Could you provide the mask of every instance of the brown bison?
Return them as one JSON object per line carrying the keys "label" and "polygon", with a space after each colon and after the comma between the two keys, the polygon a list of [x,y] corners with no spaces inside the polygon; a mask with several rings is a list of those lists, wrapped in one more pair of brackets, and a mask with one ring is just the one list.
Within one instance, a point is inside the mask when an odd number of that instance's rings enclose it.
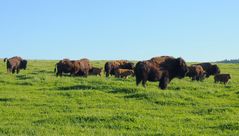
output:
{"label": "brown bison", "polygon": [[127,78],[129,76],[134,76],[134,70],[128,69],[118,69],[116,70],[115,71],[115,77],[120,78]]}
{"label": "brown bison", "polygon": [[149,60],[145,61],[141,61],[136,64],[135,70],[136,80],[136,84],[139,85],[142,80],[142,84],[145,88],[146,84],[146,82],[149,81],[153,82],[154,81],[159,81],[159,87],[162,89],[166,89],[168,84],[172,79],[176,77],[180,78],[180,79],[185,77],[186,73],[188,72],[188,68],[185,61],[181,58],[176,58],[168,56],[164,56],[160,57],[155,57]]}
{"label": "brown bison", "polygon": [[104,68],[100,68],[92,67],[89,71],[89,75],[94,75],[99,76],[97,75],[101,76],[102,70]]}
{"label": "brown bison", "polygon": [[194,82],[194,80],[201,81],[205,78],[206,74],[207,73],[203,70],[202,66],[198,65],[192,65],[188,67],[189,70],[186,76],[191,77]]}
{"label": "brown bison", "polygon": [[14,56],[16,57],[13,57],[9,59],[5,58],[4,61],[5,62],[6,62],[7,67],[7,71],[12,73],[14,74],[16,70],[17,75],[19,73],[21,69],[24,69],[24,71],[27,67],[27,60],[25,60],[18,56]]}
{"label": "brown bison", "polygon": [[134,63],[132,63],[126,60],[117,60],[115,61],[109,61],[105,63],[105,69],[106,77],[110,77],[108,76],[112,75],[110,76],[115,75],[115,70],[119,68],[122,69],[129,69],[133,70],[134,68]]}
{"label": "brown bison", "polygon": [[88,59],[74,60],[64,59],[60,61],[56,64],[56,66],[55,70],[57,77],[59,74],[61,77],[63,73],[70,73],[70,75],[81,76],[83,76],[87,77],[89,73],[90,68],[91,70],[91,65],[89,60]]}
{"label": "brown bison", "polygon": [[214,76],[214,79],[215,83],[220,82],[220,83],[224,83],[224,84],[228,83],[228,82],[231,78],[230,74],[218,74]]}
{"label": "brown bison", "polygon": [[206,76],[207,78],[211,76],[212,75],[220,74],[220,70],[218,66],[217,65],[213,65],[210,63],[199,63],[201,64],[194,64],[197,65],[203,66],[202,67],[206,73]]}
{"label": "brown bison", "polygon": [[139,85],[139,84],[142,80],[142,84],[145,88],[146,87],[146,83],[147,81],[154,82],[159,82],[159,88],[164,89],[166,89],[169,82],[169,74],[167,70],[164,70],[159,68],[152,63],[148,61],[141,61],[136,64],[135,72],[136,78],[136,84]]}

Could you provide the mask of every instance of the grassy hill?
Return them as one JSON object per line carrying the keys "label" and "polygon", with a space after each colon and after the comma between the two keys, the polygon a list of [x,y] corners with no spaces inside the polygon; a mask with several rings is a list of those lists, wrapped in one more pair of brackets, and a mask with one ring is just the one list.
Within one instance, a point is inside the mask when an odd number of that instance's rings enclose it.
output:
{"label": "grassy hill", "polygon": [[[134,78],[125,79],[117,79],[113,77],[108,78],[91,76],[87,78],[75,77],[55,77],[53,72],[55,61],[30,61],[27,71],[23,71],[18,75],[6,74],[5,64],[0,59],[0,135],[85,135],[167,135],[222,135],[226,136],[233,135],[239,135],[239,64],[220,64],[221,72],[232,74],[232,80],[228,85],[214,84],[212,77],[202,82],[193,82],[188,78],[180,80],[176,79],[172,81],[167,90],[159,90],[156,83],[148,83],[146,89],[141,86],[136,87]],[[94,61],[93,65],[103,67],[104,61]]]}

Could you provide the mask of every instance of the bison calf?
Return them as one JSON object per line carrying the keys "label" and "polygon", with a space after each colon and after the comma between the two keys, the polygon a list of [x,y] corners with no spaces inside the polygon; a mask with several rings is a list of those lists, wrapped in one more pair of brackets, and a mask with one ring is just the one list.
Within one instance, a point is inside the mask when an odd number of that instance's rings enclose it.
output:
{"label": "bison calf", "polygon": [[228,82],[231,78],[230,74],[218,74],[214,76],[214,79],[215,83],[220,82],[220,83],[224,83],[224,84],[228,83]]}
{"label": "bison calf", "polygon": [[97,75],[101,76],[101,73],[103,68],[99,68],[93,67],[89,70],[89,73],[90,75],[94,75],[99,76]]}
{"label": "bison calf", "polygon": [[202,66],[198,65],[192,65],[188,67],[189,71],[186,76],[190,77],[191,79],[192,77],[193,82],[195,80],[200,81],[204,79],[206,75],[206,73],[203,69]]}
{"label": "bison calf", "polygon": [[129,76],[134,76],[134,71],[129,69],[116,69],[115,72],[115,77],[120,78],[127,78]]}

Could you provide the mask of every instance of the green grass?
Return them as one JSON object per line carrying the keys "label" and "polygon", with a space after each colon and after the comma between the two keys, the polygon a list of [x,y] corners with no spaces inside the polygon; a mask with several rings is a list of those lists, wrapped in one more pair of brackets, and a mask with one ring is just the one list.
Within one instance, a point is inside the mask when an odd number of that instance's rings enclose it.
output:
{"label": "green grass", "polygon": [[[19,75],[6,74],[5,64],[0,59],[0,135],[73,135],[158,135],[206,135],[210,136],[215,135],[222,135],[227,136],[239,135],[239,64],[219,64],[223,73],[229,73],[233,76],[231,82],[227,85],[213,83],[213,76],[203,82],[192,82],[189,78],[173,80],[169,86],[168,90],[159,90],[156,83],[147,83],[147,89],[141,87],[136,87],[134,78],[125,79],[120,79],[91,76],[87,78],[75,77],[56,77],[53,72],[55,61],[30,61],[27,71],[21,71]],[[103,67],[104,61],[94,61],[93,65]]]}

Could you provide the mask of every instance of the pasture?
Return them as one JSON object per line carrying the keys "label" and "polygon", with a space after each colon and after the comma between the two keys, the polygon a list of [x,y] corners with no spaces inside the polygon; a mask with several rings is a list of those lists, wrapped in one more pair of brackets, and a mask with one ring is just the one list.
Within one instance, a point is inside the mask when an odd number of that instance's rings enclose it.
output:
{"label": "pasture", "polygon": [[[21,70],[19,75],[6,74],[6,65],[0,59],[0,135],[79,135],[172,135],[222,135],[227,136],[232,135],[239,135],[239,64],[219,64],[222,73],[231,73],[232,79],[227,85],[219,84],[214,84],[213,77],[211,77],[202,82],[192,82],[188,77],[181,80],[175,79],[170,83],[167,90],[162,90],[158,89],[158,83],[147,83],[146,89],[141,86],[137,87],[134,78],[124,79],[117,79],[113,77],[108,78],[103,77],[90,76],[87,78],[66,76],[61,78],[54,75],[54,66],[57,61],[29,61],[27,70]],[[92,65],[103,67],[105,61],[94,61]]]}

